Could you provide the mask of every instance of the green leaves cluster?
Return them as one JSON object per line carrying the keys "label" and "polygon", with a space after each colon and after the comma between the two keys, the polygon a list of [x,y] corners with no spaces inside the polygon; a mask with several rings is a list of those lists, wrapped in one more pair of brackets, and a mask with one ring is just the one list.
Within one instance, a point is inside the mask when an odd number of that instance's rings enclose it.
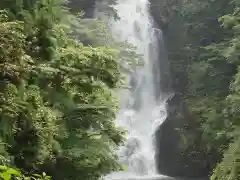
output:
{"label": "green leaves cluster", "polygon": [[27,177],[20,172],[12,168],[10,168],[6,166],[0,166],[0,178],[4,180],[11,180],[13,178],[17,180],[31,180],[29,179],[38,180],[49,180],[51,179],[50,176],[47,176],[46,173],[42,173],[42,175],[37,174],[33,174],[31,177]]}
{"label": "green leaves cluster", "polygon": [[[24,0],[14,0],[1,6],[6,8],[0,12],[0,88],[0,138],[4,145],[0,149],[0,155],[8,156],[10,160],[10,165],[19,168],[23,173],[28,174],[45,172],[55,179],[94,180],[111,171],[121,169],[114,152],[123,139],[124,131],[114,125],[114,121],[118,106],[117,100],[114,94],[114,89],[124,85],[124,77],[120,59],[119,50],[97,45],[93,47],[83,45],[79,40],[81,34],[70,29],[77,26],[76,23],[85,21],[70,14],[66,8],[61,5],[65,1],[57,0],[42,0],[34,1]],[[0,176],[9,176],[13,170],[11,169]],[[69,18],[74,21],[68,22]],[[92,25],[96,26],[92,20]],[[89,31],[86,26],[82,24]]]}

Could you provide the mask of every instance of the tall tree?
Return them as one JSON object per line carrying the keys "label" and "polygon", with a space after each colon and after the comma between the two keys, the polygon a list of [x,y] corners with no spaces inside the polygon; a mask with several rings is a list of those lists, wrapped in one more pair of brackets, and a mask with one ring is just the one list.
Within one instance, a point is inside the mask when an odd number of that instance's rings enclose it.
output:
{"label": "tall tree", "polygon": [[124,78],[123,69],[119,60],[118,50],[105,47],[94,47],[84,46],[73,34],[71,30],[72,24],[67,22],[70,18],[76,22],[81,21],[69,13],[67,9],[60,4],[64,1],[55,0],[21,1],[11,1],[11,6],[3,6],[7,9],[1,13],[0,36],[1,47],[0,64],[1,72],[0,109],[1,139],[6,145],[2,155],[7,154],[12,157],[11,165],[16,167],[28,174],[45,171],[54,179],[82,179],[94,180],[111,171],[120,169],[114,149],[123,141],[123,130],[116,127],[114,121],[117,110],[117,100],[114,94],[114,89],[124,84]]}

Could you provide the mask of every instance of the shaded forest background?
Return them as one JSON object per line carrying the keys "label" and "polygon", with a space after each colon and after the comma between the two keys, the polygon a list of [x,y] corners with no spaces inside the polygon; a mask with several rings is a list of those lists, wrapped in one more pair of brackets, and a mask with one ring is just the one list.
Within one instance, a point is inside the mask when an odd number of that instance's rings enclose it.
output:
{"label": "shaded forest background", "polygon": [[[119,44],[112,39],[104,22],[93,18],[96,5],[109,16],[117,17],[116,13],[109,5],[113,4],[115,0],[73,0],[69,2],[62,0],[1,0],[0,5],[0,141],[0,150],[1,164],[19,170],[27,176],[45,173],[53,179],[86,180],[95,180],[110,172],[122,169],[116,158],[115,150],[124,140],[124,130],[117,128],[114,123],[115,116],[118,110],[118,99],[113,89],[126,85],[126,75],[130,68],[139,63],[131,45],[123,43]],[[239,121],[240,115],[240,74],[239,70],[240,34],[240,1],[212,0],[151,0],[150,10],[157,27],[162,29],[169,61],[172,87],[175,96],[168,101],[169,107],[169,116],[157,134],[159,145],[157,159],[159,172],[172,176],[193,177],[211,176],[211,180],[240,180],[240,125]],[[9,171],[0,166],[2,170],[0,177],[7,179],[11,173],[18,174],[13,169]],[[123,66],[124,62],[128,62],[129,66]]]}

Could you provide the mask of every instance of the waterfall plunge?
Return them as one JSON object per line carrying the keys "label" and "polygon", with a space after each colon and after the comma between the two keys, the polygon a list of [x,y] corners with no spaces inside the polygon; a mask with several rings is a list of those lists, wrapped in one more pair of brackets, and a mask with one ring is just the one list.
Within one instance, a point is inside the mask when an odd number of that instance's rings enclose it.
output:
{"label": "waterfall plunge", "polygon": [[[139,69],[135,72],[135,76],[130,76],[130,78],[134,78],[136,84],[128,95],[128,102],[123,102],[124,104],[119,113],[116,120],[117,125],[127,128],[128,132],[128,136],[127,141],[124,146],[120,148],[119,153],[120,162],[124,164],[128,167],[128,170],[123,172],[117,172],[110,174],[103,179],[108,180],[136,180],[140,179],[149,180],[165,179],[164,176],[157,175],[154,154],[155,154],[154,147],[154,134],[156,130],[166,118],[167,114],[166,110],[164,97],[156,97],[156,86],[160,86],[160,68],[156,67],[157,62],[159,61],[158,46],[158,42],[159,30],[156,30],[153,26],[152,20],[149,13],[149,4],[148,0],[118,0],[117,5],[114,6],[121,20],[111,22],[110,27],[112,34],[117,41],[126,41],[136,46],[136,53],[142,55],[144,60],[144,66]],[[140,108],[135,109],[134,104]]]}

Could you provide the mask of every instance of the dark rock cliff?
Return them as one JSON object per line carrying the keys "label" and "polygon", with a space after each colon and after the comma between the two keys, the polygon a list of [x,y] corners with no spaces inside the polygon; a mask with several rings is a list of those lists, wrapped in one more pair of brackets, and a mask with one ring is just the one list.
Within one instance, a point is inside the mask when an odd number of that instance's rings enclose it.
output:
{"label": "dark rock cliff", "polygon": [[[186,32],[181,27],[181,18],[177,15],[177,10],[181,8],[180,1],[176,0],[163,1],[155,0],[150,0],[150,8],[151,14],[156,24],[156,26],[162,30],[166,53],[168,58],[162,59],[160,53],[160,57],[159,61],[163,61],[168,61],[170,78],[171,91],[173,91],[175,95],[167,101],[168,105],[168,111],[169,115],[165,122],[161,126],[156,133],[157,144],[156,161],[158,171],[163,174],[171,176],[190,177],[205,177],[210,173],[213,167],[211,162],[215,161],[211,153],[206,153],[201,140],[201,133],[198,129],[199,125],[190,111],[186,104],[186,100],[184,96],[188,83],[188,76],[184,66],[180,60],[182,55],[177,53],[180,47]],[[179,59],[179,62],[172,62],[172,59]],[[158,52],[162,53],[161,48]],[[161,62],[161,66],[165,64]],[[173,9],[169,9],[170,6]],[[164,84],[160,85],[164,87]]]}

